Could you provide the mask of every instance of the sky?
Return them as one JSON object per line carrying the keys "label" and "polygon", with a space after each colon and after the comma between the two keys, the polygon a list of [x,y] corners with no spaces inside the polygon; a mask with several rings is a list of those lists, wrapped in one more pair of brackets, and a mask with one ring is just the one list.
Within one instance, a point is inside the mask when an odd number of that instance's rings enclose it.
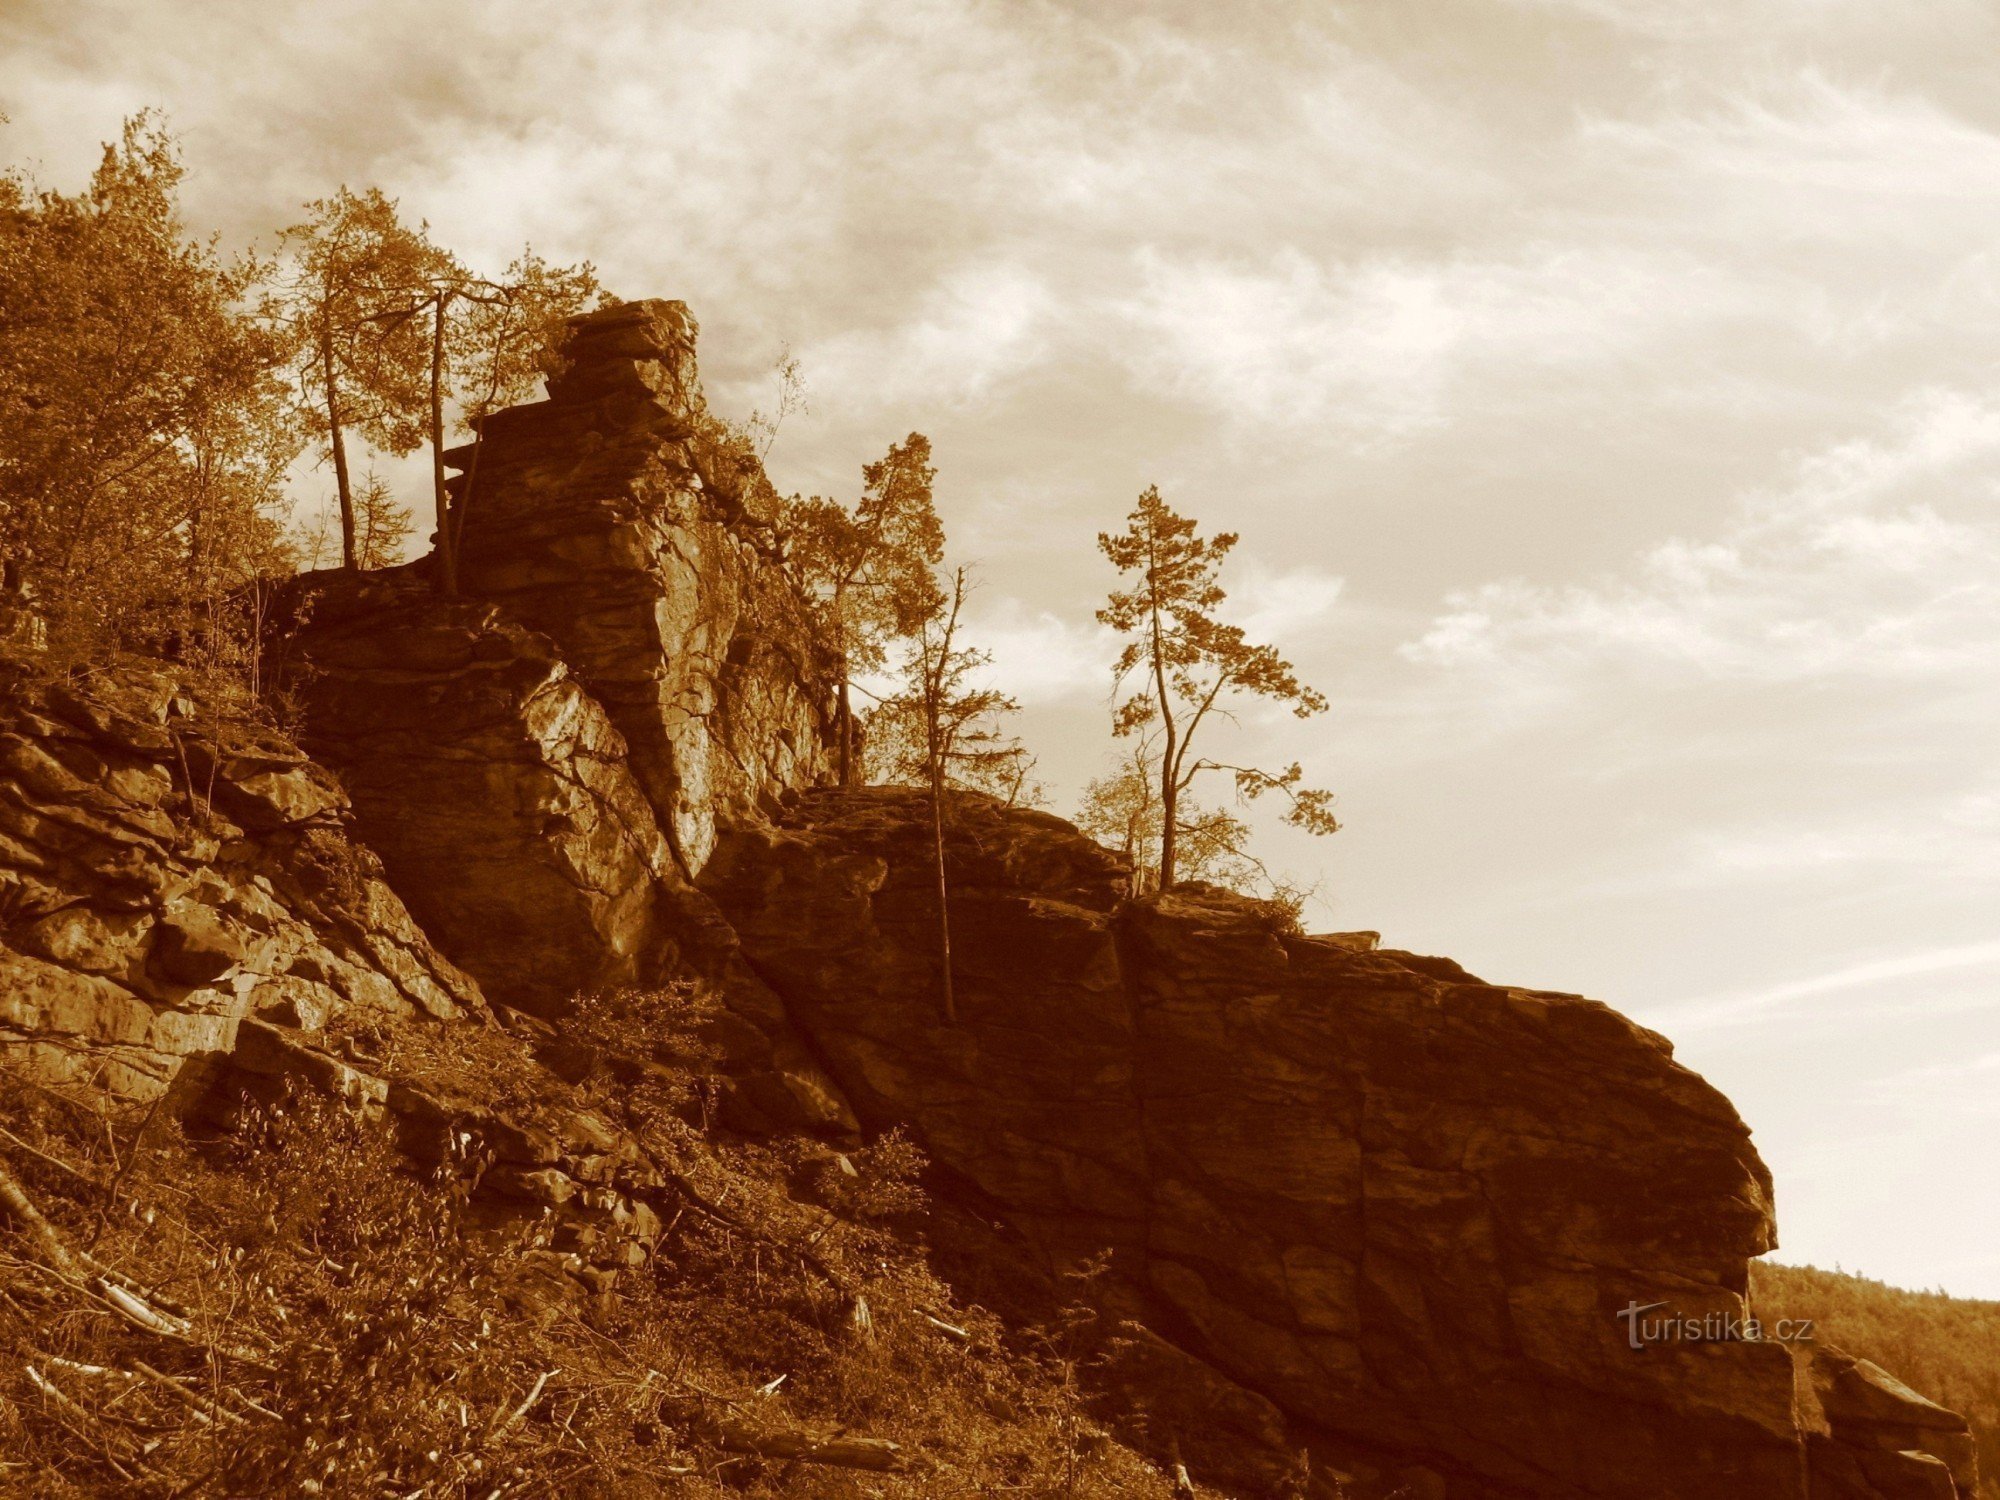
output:
{"label": "sky", "polygon": [[798,358],[809,407],[786,418],[769,460],[780,489],[853,497],[862,465],[912,429],[932,437],[953,555],[977,568],[976,624],[1060,812],[1109,762],[1110,643],[1092,615],[1113,578],[1094,545],[1150,483],[1208,530],[1238,532],[1225,614],[1281,647],[1332,706],[1308,722],[1251,709],[1215,748],[1303,766],[1336,794],[1345,829],[1328,840],[1264,829],[1268,861],[1319,888],[1314,926],[1381,930],[1385,945],[1451,955],[1487,979],[1602,997],[1657,1030],[1738,1105],[1777,1177],[1782,1258],[2000,1299],[2000,133],[2000,13],[1986,0],[1446,0],[1234,5],[849,0],[431,0],[0,0],[0,159],[72,188],[125,114],[157,105],[183,136],[188,219],[233,246],[261,243],[335,185],[380,186],[466,260],[498,269],[525,240],[555,259],[590,259],[620,295],[684,298],[698,315],[710,402],[728,416],[772,407],[778,359]]}

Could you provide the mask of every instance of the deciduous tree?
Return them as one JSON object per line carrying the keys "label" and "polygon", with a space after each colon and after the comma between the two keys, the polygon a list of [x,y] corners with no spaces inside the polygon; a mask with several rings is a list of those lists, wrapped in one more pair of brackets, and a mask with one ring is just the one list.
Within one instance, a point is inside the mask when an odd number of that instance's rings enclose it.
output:
{"label": "deciduous tree", "polygon": [[420,324],[406,312],[446,262],[420,228],[412,230],[400,223],[396,203],[374,188],[358,194],[343,186],[333,196],[307,204],[308,219],[283,233],[295,256],[271,306],[295,333],[301,408],[335,473],[343,566],[359,567],[357,515],[345,435],[355,429],[375,448],[398,455],[414,452],[424,439],[424,399],[429,350]]}
{"label": "deciduous tree", "polygon": [[1250,801],[1275,791],[1287,802],[1286,822],[1325,835],[1337,829],[1330,792],[1302,785],[1303,771],[1297,762],[1276,771],[1204,758],[1194,752],[1195,739],[1214,717],[1228,717],[1231,702],[1247,695],[1280,703],[1302,719],[1325,710],[1325,697],[1299,681],[1293,668],[1272,646],[1251,642],[1241,628],[1221,622],[1216,613],[1228,596],[1217,581],[1221,566],[1239,538],[1231,532],[1203,540],[1194,520],[1177,514],[1151,486],[1141,496],[1123,532],[1099,534],[1099,547],[1130,585],[1113,591],[1096,617],[1128,638],[1115,663],[1115,684],[1135,687],[1114,709],[1113,733],[1120,737],[1157,734],[1158,750],[1147,757],[1159,790],[1159,887],[1166,891],[1180,878],[1188,790],[1205,771],[1230,772],[1239,798]]}
{"label": "deciduous tree", "polygon": [[0,176],[0,549],[51,614],[52,642],[65,651],[86,652],[154,621],[178,631],[189,625],[177,605],[263,566],[278,537],[279,478],[296,445],[276,375],[285,355],[279,338],[250,315],[246,301],[260,268],[251,262],[224,263],[214,246],[188,237],[176,206],[182,168],[174,138],[155,116],[129,119],[82,192],[47,190],[17,171]]}
{"label": "deciduous tree", "polygon": [[[1141,896],[1158,890],[1163,824],[1158,768],[1157,735],[1137,737],[1109,774],[1088,782],[1075,820],[1081,830],[1124,856],[1131,870],[1130,893]],[[1242,885],[1263,876],[1262,866],[1248,853],[1250,829],[1246,821],[1226,808],[1207,808],[1184,794],[1178,809],[1177,865],[1180,878]]]}

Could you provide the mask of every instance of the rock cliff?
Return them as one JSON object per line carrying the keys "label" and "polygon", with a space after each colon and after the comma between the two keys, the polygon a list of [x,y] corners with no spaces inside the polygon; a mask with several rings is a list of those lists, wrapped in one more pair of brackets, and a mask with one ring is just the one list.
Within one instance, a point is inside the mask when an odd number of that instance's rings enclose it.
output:
{"label": "rock cliff", "polygon": [[[1108,1251],[1135,1398],[1202,1474],[1242,1496],[1283,1493],[1301,1448],[1319,1461],[1313,1494],[1587,1500],[1885,1500],[1973,1493],[1966,1424],[1842,1353],[1742,1336],[1748,1260],[1774,1246],[1771,1181],[1735,1111],[1652,1034],[1592,1000],[1485,983],[1448,961],[1289,932],[1258,904],[1206,887],[1130,903],[1117,861],[1059,819],[970,797],[956,803],[949,856],[959,1023],[941,1021],[926,828],[912,793],[826,791],[827,696],[801,606],[776,563],[769,483],[703,406],[686,309],[648,301],[580,318],[548,400],[497,413],[454,459],[466,512],[460,597],[439,599],[427,566],[302,578],[285,599],[272,656],[304,748],[159,665],[130,664],[77,683],[10,668],[0,682],[0,1046],[42,1073],[143,1097],[167,1091],[214,1119],[298,1085],[339,1093],[384,1118],[422,1161],[483,1141],[482,1200],[556,1217],[555,1267],[594,1286],[647,1256],[671,1193],[628,1136],[547,1081],[603,1078],[606,1056],[569,1026],[578,993],[674,984],[714,1052],[716,1124],[765,1141],[910,1129],[979,1236],[1046,1271]],[[371,1050],[376,1023],[404,1028],[395,1047]],[[646,1037],[617,1065],[645,1077]]]}
{"label": "rock cliff", "polygon": [[460,579],[467,594],[502,603],[511,617],[545,634],[627,741],[632,773],[660,813],[662,827],[686,874],[706,862],[718,822],[754,816],[786,788],[813,783],[824,769],[824,697],[799,603],[770,562],[777,500],[759,465],[707,412],[695,365],[695,322],[682,304],[648,301],[616,306],[578,319],[548,401],[503,410],[483,424],[478,442],[458,455],[467,514]]}
{"label": "rock cliff", "polygon": [[[1774,1246],[1770,1178],[1729,1102],[1675,1062],[1667,1042],[1592,1000],[1486,984],[1447,961],[1283,932],[1256,902],[1201,888],[1142,903],[1121,902],[1122,869],[1059,819],[964,798],[950,848],[958,1025],[940,1018],[927,823],[913,793],[809,794],[782,827],[727,833],[704,882],[866,1122],[914,1121],[934,1154],[1059,1260],[1104,1248],[1144,1292],[1152,1321],[1300,1424],[1415,1452],[1453,1479],[1452,1494],[1642,1497],[1922,1494],[1949,1465],[1968,1492],[1973,1478],[1963,1422],[1869,1382],[1865,1399],[1841,1356],[1712,1332],[1744,1321],[1748,1259]],[[1635,1307],[1703,1327],[1703,1336],[1633,1344]]]}

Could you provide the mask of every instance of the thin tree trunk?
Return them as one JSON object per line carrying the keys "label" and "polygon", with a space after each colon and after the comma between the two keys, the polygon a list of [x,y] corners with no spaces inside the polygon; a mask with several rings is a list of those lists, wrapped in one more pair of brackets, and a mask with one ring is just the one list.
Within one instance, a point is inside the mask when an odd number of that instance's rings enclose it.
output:
{"label": "thin tree trunk", "polygon": [[452,532],[443,454],[443,364],[448,294],[440,290],[434,300],[434,324],[429,399],[429,410],[437,542],[441,570],[440,579],[442,593],[447,597],[456,597],[458,590],[456,545]]}
{"label": "thin tree trunk", "polygon": [[475,488],[483,445],[479,432],[475,427],[471,456],[462,478],[456,501],[451,508],[452,553],[455,578],[458,565],[462,560],[462,547],[464,528]]}
{"label": "thin tree trunk", "polygon": [[1165,894],[1175,883],[1177,859],[1178,735],[1173,715],[1164,655],[1157,581],[1157,556],[1149,553],[1149,568],[1151,652],[1160,714],[1165,738],[1162,759],[1162,833],[1158,891]]}
{"label": "thin tree trunk", "polygon": [[853,787],[853,726],[849,682],[844,662],[841,668],[837,691],[838,784],[844,791]]}
{"label": "thin tree trunk", "polygon": [[941,967],[943,1014],[946,1024],[956,1025],[957,1017],[953,981],[947,874],[945,851],[941,776],[934,760],[931,778],[931,800],[939,921],[939,940]]}
{"label": "thin tree trunk", "polygon": [[321,357],[330,439],[330,446],[335,472],[340,515],[343,567],[350,571],[357,569],[356,520],[338,396],[331,337],[330,332],[321,338]]}

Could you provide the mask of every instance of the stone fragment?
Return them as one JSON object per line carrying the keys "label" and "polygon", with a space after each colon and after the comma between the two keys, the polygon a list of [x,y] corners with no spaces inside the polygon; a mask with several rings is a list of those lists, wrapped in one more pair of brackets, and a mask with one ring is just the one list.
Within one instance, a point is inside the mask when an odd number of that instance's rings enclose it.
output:
{"label": "stone fragment", "polygon": [[152,967],[165,978],[181,985],[205,985],[244,962],[249,950],[241,934],[227,927],[214,910],[201,906],[178,905],[163,913],[153,928]]}

